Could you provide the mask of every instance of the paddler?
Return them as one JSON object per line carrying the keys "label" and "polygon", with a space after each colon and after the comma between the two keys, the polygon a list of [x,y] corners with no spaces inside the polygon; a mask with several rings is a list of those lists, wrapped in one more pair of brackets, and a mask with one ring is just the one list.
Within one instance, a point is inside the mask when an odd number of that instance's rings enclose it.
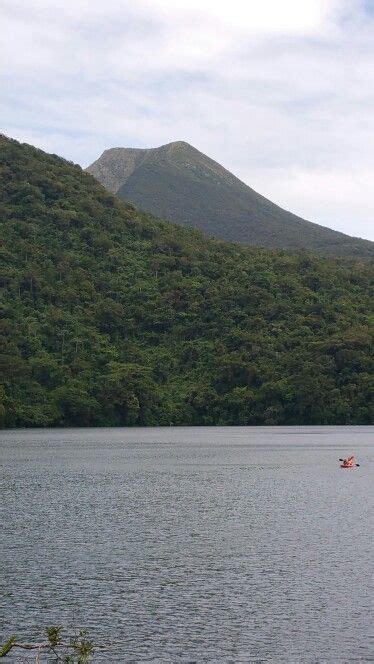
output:
{"label": "paddler", "polygon": [[355,464],[355,459],[353,455],[349,457],[342,460],[343,464],[342,463],[343,467],[348,468],[355,466],[353,465],[357,465],[359,464]]}

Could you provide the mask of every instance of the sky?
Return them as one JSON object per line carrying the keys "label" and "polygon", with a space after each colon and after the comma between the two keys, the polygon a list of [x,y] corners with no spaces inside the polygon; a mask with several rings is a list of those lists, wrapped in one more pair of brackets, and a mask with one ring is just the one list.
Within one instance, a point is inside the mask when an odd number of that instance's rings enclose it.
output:
{"label": "sky", "polygon": [[2,133],[87,166],[109,147],[154,147],[176,140],[185,140],[223,165],[254,189],[285,208],[305,218],[349,234],[374,240],[374,0],[139,0],[2,0],[0,9],[2,30],[0,50],[1,76],[0,115]]}

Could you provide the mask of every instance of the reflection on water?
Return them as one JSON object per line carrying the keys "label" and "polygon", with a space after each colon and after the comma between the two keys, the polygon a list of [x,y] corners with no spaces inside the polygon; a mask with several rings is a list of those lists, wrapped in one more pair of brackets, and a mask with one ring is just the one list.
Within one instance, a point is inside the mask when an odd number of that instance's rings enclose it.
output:
{"label": "reflection on water", "polygon": [[[38,638],[45,625],[87,626],[94,641],[107,647],[94,657],[97,662],[153,661],[158,662],[372,662],[369,643],[371,546],[370,509],[373,499],[373,427],[336,427],[208,428],[184,428],[2,431],[0,446],[3,479],[0,490],[2,527],[1,556],[5,573],[1,578],[0,627],[2,641],[13,632],[25,639]],[[361,466],[353,471],[340,470],[337,458],[355,451]]]}

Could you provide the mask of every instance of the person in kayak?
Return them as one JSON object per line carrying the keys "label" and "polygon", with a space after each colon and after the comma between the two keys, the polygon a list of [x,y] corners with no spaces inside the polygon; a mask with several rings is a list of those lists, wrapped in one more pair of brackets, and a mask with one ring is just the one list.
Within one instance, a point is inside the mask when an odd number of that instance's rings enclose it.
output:
{"label": "person in kayak", "polygon": [[354,462],[354,456],[351,456],[342,460],[343,462],[342,466],[348,468],[352,467],[355,465]]}

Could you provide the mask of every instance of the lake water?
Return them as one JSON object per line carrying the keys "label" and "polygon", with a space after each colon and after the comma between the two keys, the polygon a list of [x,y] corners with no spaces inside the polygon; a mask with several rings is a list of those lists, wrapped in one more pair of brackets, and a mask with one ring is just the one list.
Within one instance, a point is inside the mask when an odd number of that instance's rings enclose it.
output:
{"label": "lake water", "polygon": [[[2,480],[0,489],[2,574],[0,584],[0,639],[15,633],[22,639],[39,639],[44,627],[51,624],[89,628],[92,639],[106,648],[95,655],[94,662],[372,662],[374,653],[370,637],[374,429],[369,427],[201,427],[189,428],[26,430],[0,432],[0,444]],[[341,471],[337,458],[355,452],[361,468]]]}

